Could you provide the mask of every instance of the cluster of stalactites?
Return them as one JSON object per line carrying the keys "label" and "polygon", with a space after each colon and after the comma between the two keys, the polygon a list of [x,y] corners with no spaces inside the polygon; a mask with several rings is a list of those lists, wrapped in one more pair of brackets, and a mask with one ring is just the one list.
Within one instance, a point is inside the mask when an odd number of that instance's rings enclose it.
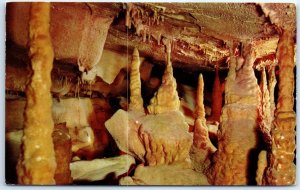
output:
{"label": "cluster of stalactites", "polygon": [[271,142],[270,133],[272,121],[271,108],[270,96],[265,69],[266,68],[262,68],[261,75],[260,89],[261,91],[261,106],[259,110],[259,121],[258,123],[259,129],[262,133],[264,137],[264,139],[269,145]]}
{"label": "cluster of stalactites", "polygon": [[136,33],[138,36],[142,36],[144,43],[148,38],[148,40],[152,37],[157,40],[157,41],[160,46],[160,43],[162,36],[159,32],[151,32],[151,26],[156,24],[157,25],[161,22],[163,22],[165,17],[157,13],[160,11],[164,12],[165,10],[166,9],[156,10],[152,10],[153,12],[151,15],[150,12],[146,11],[138,6],[137,6],[132,3],[127,3],[126,6],[126,14],[125,25],[130,29],[132,25],[136,28]]}
{"label": "cluster of stalactites", "polygon": [[167,39],[165,43],[166,44],[167,56],[167,63],[166,68],[164,74],[162,78],[162,83],[160,87],[153,97],[150,102],[150,104],[147,108],[149,113],[152,114],[157,114],[172,111],[178,111],[180,107],[180,102],[177,91],[177,86],[175,78],[173,76],[173,72],[171,60],[171,42]]}

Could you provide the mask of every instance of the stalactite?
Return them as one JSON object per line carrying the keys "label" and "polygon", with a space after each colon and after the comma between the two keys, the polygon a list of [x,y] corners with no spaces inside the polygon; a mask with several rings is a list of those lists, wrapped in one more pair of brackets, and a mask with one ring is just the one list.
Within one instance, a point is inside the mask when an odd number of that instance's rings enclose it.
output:
{"label": "stalactite", "polygon": [[212,110],[210,118],[209,116],[208,119],[210,121],[215,121],[220,122],[220,118],[222,109],[222,92],[223,94],[222,86],[220,82],[219,75],[219,66],[217,65],[215,69],[215,77],[213,86],[212,99]]}
{"label": "stalactite", "polygon": [[271,144],[271,140],[270,133],[272,120],[270,102],[270,97],[267,82],[265,69],[263,66],[261,73],[261,81],[260,85],[261,95],[261,107],[259,110],[259,114],[258,123],[259,129],[262,133],[264,138],[264,140],[267,144]]}
{"label": "stalactite", "polygon": [[214,155],[212,165],[208,172],[209,183],[216,185],[245,185],[249,183],[248,175],[251,159],[249,158],[252,150],[256,147],[257,141],[256,131],[257,121],[257,114],[259,106],[258,100],[259,98],[259,87],[253,69],[253,65],[255,58],[255,53],[249,43],[244,49],[242,56],[235,57],[232,50],[229,72],[226,80],[225,89],[225,106],[223,107],[220,126],[218,133],[218,148]]}
{"label": "stalactite", "polygon": [[173,76],[173,72],[171,60],[171,44],[170,40],[165,40],[168,42],[165,42],[167,54],[167,63],[166,68],[164,74],[162,78],[162,83],[160,87],[153,97],[150,102],[150,105],[147,107],[150,114],[156,114],[166,112],[175,111],[179,110],[180,106],[180,102],[177,91],[177,84],[175,79]]}
{"label": "stalactite", "polygon": [[274,113],[276,108],[275,104],[275,100],[274,93],[275,87],[277,82],[275,74],[275,65],[271,65],[269,70],[268,73],[269,74],[268,87],[270,99],[270,111],[272,119],[273,122],[274,117]]}
{"label": "stalactite", "polygon": [[140,64],[139,53],[137,48],[135,48],[133,53],[131,69],[130,76],[130,99],[129,110],[139,111],[144,112],[143,104],[143,100],[141,94],[141,88],[140,69]]}
{"label": "stalactite", "polygon": [[56,167],[54,147],[53,145],[52,134],[54,126],[51,112],[52,100],[50,91],[51,85],[51,72],[53,65],[54,52],[53,52],[49,30],[50,16],[50,3],[31,3],[31,9],[30,22],[29,26],[30,44],[29,56],[31,59],[31,64],[33,72],[30,83],[27,87],[26,92],[27,100],[24,115],[24,134],[22,140],[22,152],[19,159],[17,167],[18,181],[19,184],[55,184],[54,176]]}
{"label": "stalactite", "polygon": [[294,105],[294,99],[293,95],[295,83],[294,78],[294,72],[293,70],[295,65],[294,58],[294,47],[293,32],[285,30],[282,30],[278,44],[277,55],[279,70],[279,90],[278,95],[277,108],[275,112],[275,119],[271,131],[272,143],[272,147],[268,157],[268,166],[264,180],[264,184],[269,185],[291,185],[295,183],[296,167],[293,161],[295,157],[294,152],[296,147],[295,144],[295,133],[296,117],[295,113],[293,109]]}

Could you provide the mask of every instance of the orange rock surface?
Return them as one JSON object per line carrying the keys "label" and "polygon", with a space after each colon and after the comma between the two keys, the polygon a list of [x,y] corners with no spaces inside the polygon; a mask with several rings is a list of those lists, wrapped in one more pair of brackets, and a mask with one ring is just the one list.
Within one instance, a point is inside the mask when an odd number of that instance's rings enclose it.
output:
{"label": "orange rock surface", "polygon": [[234,57],[236,56],[231,55],[230,68],[226,81],[225,88],[225,105],[223,108],[222,112],[220,128],[218,132],[218,149],[214,155],[212,162],[212,166],[209,171],[208,177],[211,184],[218,185],[246,185],[248,181],[249,154],[251,149],[255,148],[257,142],[256,135],[257,115],[259,103],[257,100],[259,99],[259,87],[252,67],[255,57],[254,52],[250,45],[247,45],[244,50],[242,56]]}
{"label": "orange rock surface", "polygon": [[293,161],[294,161],[295,156],[294,152],[296,147],[295,142],[295,133],[296,117],[295,113],[293,109],[294,105],[294,99],[293,95],[294,91],[294,72],[293,70],[295,65],[294,56],[294,41],[290,31],[283,30],[279,40],[277,52],[277,56],[279,63],[279,94],[277,104],[277,108],[275,112],[275,119],[271,130],[272,144],[271,152],[269,153],[268,166],[266,173],[265,178],[264,184],[269,185],[291,185],[295,183],[296,177],[296,167]]}
{"label": "orange rock surface", "polygon": [[49,30],[50,14],[50,3],[31,3],[31,12],[29,28],[30,34],[30,48],[29,55],[31,59],[31,64],[33,72],[30,82],[26,89],[27,101],[24,114],[24,135],[22,139],[22,150],[17,167],[18,181],[19,184],[55,184],[54,176],[56,166],[55,155],[52,136],[54,125],[51,112],[52,100],[50,91],[51,85],[51,79],[50,74],[52,69],[54,53],[53,52]]}

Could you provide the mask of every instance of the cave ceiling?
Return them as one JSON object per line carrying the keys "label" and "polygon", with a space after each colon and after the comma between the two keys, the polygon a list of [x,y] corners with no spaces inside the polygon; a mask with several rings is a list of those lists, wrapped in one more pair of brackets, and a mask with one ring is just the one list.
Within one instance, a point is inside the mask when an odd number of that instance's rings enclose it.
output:
{"label": "cave ceiling", "polygon": [[[274,56],[278,41],[278,28],[286,28],[295,31],[295,6],[291,4],[274,4],[236,3],[51,3],[51,30],[55,52],[55,58],[66,64],[78,64],[77,46],[76,41],[86,41],[91,44],[92,48],[85,53],[92,59],[98,60],[102,52],[92,50],[93,41],[104,41],[104,45],[99,47],[117,52],[121,54],[131,54],[134,47],[138,48],[141,56],[151,59],[155,63],[163,63],[165,59],[165,52],[164,39],[172,39],[172,56],[173,67],[209,70],[213,70],[215,65],[219,65],[221,69],[228,69],[229,45],[233,43],[241,44],[251,42],[255,47],[257,60],[264,60]],[[9,42],[21,48],[27,48],[28,35],[29,3],[20,3],[18,4],[8,4],[7,19],[7,31]],[[75,31],[95,26],[95,31],[102,26],[102,22],[110,22],[106,38],[97,37],[91,33],[84,38]],[[92,20],[85,20],[84,14],[92,14]],[[92,69],[87,66],[87,70]]]}

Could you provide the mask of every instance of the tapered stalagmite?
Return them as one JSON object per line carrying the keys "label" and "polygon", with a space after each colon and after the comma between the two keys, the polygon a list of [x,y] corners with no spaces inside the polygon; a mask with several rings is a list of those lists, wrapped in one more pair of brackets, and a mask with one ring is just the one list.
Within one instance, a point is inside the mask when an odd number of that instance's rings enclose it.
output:
{"label": "tapered stalagmite", "polygon": [[271,185],[290,185],[295,183],[296,167],[293,161],[295,157],[294,152],[296,147],[295,144],[295,130],[296,120],[295,113],[293,109],[294,105],[294,99],[293,95],[294,91],[294,68],[295,64],[294,59],[294,45],[293,32],[286,30],[282,30],[278,44],[277,55],[279,70],[279,90],[278,95],[277,108],[275,112],[275,119],[272,126],[271,133],[272,141],[272,145],[271,152],[268,158],[268,167],[265,178],[264,184]]}
{"label": "tapered stalagmite", "polygon": [[54,178],[57,185],[62,185],[71,184],[73,180],[72,180],[70,168],[70,164],[72,157],[71,147],[72,145],[71,138],[69,134],[69,131],[66,126],[66,123],[61,123],[55,125],[52,135],[55,151],[56,163],[57,165]]}
{"label": "tapered stalagmite", "polygon": [[31,8],[29,29],[30,41],[30,46],[29,55],[31,59],[31,64],[33,72],[30,82],[26,90],[27,101],[24,116],[24,135],[22,139],[22,152],[19,159],[17,167],[18,181],[21,184],[55,184],[54,176],[56,166],[54,148],[52,138],[52,134],[54,125],[51,112],[52,100],[50,92],[51,82],[51,78],[50,74],[53,66],[53,52],[49,30],[50,14],[50,3],[32,3]]}
{"label": "tapered stalagmite", "polygon": [[205,114],[204,103],[204,93],[203,95],[204,87],[203,77],[201,73],[199,76],[198,82],[197,97],[197,104],[195,112],[196,116],[194,133],[193,144],[196,148],[205,150],[207,153],[211,153],[216,151],[216,148],[212,144],[209,138],[208,131],[206,124]]}
{"label": "tapered stalagmite", "polygon": [[212,166],[209,171],[208,176],[210,183],[216,185],[245,185],[249,183],[248,174],[251,160],[249,157],[252,150],[256,147],[257,141],[256,132],[257,118],[257,114],[259,106],[259,87],[252,67],[255,59],[255,54],[250,44],[245,46],[242,56],[235,57],[232,52],[229,71],[226,81],[225,88],[225,106],[223,107],[219,132],[218,133],[218,149],[214,155]]}
{"label": "tapered stalagmite", "polygon": [[134,48],[134,52],[133,53],[131,69],[130,76],[130,99],[129,110],[142,111],[142,112],[144,111],[143,104],[143,100],[141,94],[141,89],[140,70],[140,64],[139,53],[137,48]]}
{"label": "tapered stalagmite", "polygon": [[257,185],[262,185],[263,183],[263,178],[265,170],[267,166],[267,153],[264,149],[263,151],[261,151],[258,157],[258,165],[256,175],[256,181]]}
{"label": "tapered stalagmite", "polygon": [[171,44],[170,40],[166,40],[165,47],[166,45],[167,57],[167,61],[166,68],[164,74],[162,78],[162,83],[160,87],[150,102],[150,105],[147,107],[150,114],[155,114],[172,111],[178,111],[180,106],[180,102],[177,91],[177,86],[175,78],[173,76],[173,72],[171,60]]}
{"label": "tapered stalagmite", "polygon": [[212,154],[216,151],[216,149],[209,139],[208,129],[206,125],[205,113],[204,102],[204,84],[202,74],[200,74],[198,80],[198,84],[196,102],[195,116],[196,118],[194,122],[193,144],[190,151],[191,161],[192,159],[193,166],[197,171],[203,173],[208,167],[210,163],[210,158]]}
{"label": "tapered stalagmite", "polygon": [[198,118],[201,119],[203,121],[205,121],[205,115],[204,98],[204,83],[202,74],[200,74],[198,78],[198,82],[197,95],[196,104],[195,115],[198,120]]}

